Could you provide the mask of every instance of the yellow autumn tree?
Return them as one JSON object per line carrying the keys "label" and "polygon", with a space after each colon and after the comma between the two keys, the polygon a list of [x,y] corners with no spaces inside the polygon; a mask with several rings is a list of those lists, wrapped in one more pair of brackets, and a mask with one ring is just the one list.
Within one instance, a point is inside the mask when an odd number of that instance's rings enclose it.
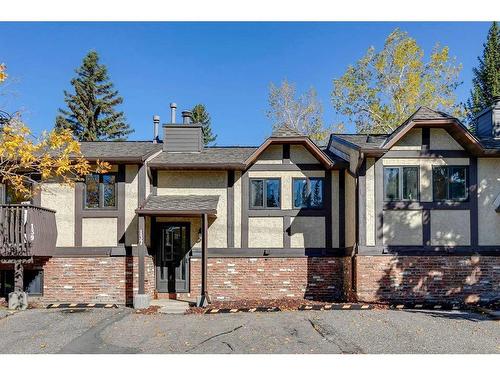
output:
{"label": "yellow autumn tree", "polygon": [[431,53],[426,56],[421,46],[405,32],[396,29],[388,36],[382,49],[378,51],[373,47],[369,48],[365,55],[353,65],[350,65],[342,76],[333,80],[331,99],[335,110],[355,125],[358,133],[390,133],[415,111],[419,106],[426,106],[447,112],[458,117],[463,115],[460,105],[456,103],[455,90],[460,83],[458,77],[462,67],[450,56],[448,47],[436,44]]}
{"label": "yellow autumn tree", "polygon": [[[76,181],[81,179],[87,174],[91,172],[103,173],[111,167],[106,162],[99,162],[92,164],[84,158],[80,148],[80,144],[73,137],[69,130],[55,130],[44,132],[38,137],[34,136],[31,131],[21,120],[20,115],[8,116],[4,110],[3,115],[0,119],[0,182],[9,184],[13,192],[18,196],[27,200],[41,188],[44,183],[56,181],[70,186]],[[7,77],[5,65],[0,64],[0,84],[5,81]]]}

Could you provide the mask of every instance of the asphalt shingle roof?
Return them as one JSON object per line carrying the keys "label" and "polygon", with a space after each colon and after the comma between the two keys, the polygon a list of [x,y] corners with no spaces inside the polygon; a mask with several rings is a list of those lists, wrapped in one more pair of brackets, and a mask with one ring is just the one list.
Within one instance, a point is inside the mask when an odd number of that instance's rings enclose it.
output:
{"label": "asphalt shingle roof", "polygon": [[100,142],[80,142],[82,152],[85,158],[94,159],[98,158],[103,160],[110,159],[145,159],[156,152],[161,150],[163,144],[155,144],[150,141],[104,141]]}
{"label": "asphalt shingle roof", "polygon": [[138,210],[139,212],[144,211],[166,211],[175,213],[176,212],[182,213],[183,212],[212,212],[216,214],[219,197],[217,196],[190,195],[180,196],[171,196],[167,195],[153,196],[151,194]]}
{"label": "asphalt shingle roof", "polygon": [[304,134],[303,134],[296,130],[288,126],[284,125],[283,125],[278,128],[274,130],[271,136],[274,137],[304,137]]}
{"label": "asphalt shingle roof", "polygon": [[258,148],[256,147],[208,147],[199,152],[163,152],[150,161],[150,165],[156,165],[163,164],[167,166],[170,165],[187,165],[191,164],[196,165],[202,164],[203,165],[232,165],[243,164],[246,159]]}
{"label": "asphalt shingle roof", "polygon": [[369,134],[370,135],[362,134],[333,134],[333,136],[341,139],[359,147],[363,149],[369,149],[378,148],[382,145],[389,135],[385,134],[373,134],[375,135]]}

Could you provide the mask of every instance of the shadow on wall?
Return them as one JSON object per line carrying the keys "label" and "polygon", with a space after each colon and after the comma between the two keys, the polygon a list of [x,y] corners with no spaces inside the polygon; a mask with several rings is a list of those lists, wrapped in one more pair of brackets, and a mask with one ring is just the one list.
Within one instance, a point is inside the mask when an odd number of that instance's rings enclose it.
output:
{"label": "shadow on wall", "polygon": [[300,213],[285,231],[289,236],[296,235],[301,236],[303,244],[300,245],[305,249],[305,253],[307,258],[306,265],[306,284],[304,292],[304,298],[316,301],[329,302],[337,302],[346,301],[351,278],[351,258],[339,255],[335,256],[326,256],[325,247],[325,222],[321,223],[322,217],[316,217],[300,216]]}
{"label": "shadow on wall", "polygon": [[[412,255],[412,250],[408,249],[408,254],[402,255],[368,257],[371,264],[363,264],[364,270],[359,272],[373,273],[373,281],[378,276],[376,290],[370,297],[380,301],[422,301],[468,303],[484,302],[498,299],[500,287],[497,256],[463,255],[454,254],[434,255]],[[454,232],[446,231],[446,233],[436,233],[435,241],[451,244],[461,241],[462,235]],[[398,223],[398,228],[394,228],[385,223],[385,233],[397,235],[401,225],[408,225],[412,223],[403,221]],[[366,290],[360,290],[361,294],[365,293],[370,294],[367,290],[373,287],[369,285],[360,285]],[[379,216],[378,221],[378,228],[381,229],[382,221]],[[386,248],[391,252],[391,245]]]}

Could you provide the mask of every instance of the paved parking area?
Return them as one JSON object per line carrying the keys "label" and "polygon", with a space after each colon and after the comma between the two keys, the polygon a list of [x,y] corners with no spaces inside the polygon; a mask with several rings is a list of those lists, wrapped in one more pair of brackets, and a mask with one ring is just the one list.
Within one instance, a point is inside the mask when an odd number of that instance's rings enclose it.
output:
{"label": "paved parking area", "polygon": [[98,309],[72,313],[59,310],[30,310],[0,318],[0,353],[500,353],[500,322],[478,314],[460,311],[393,311],[383,310],[361,311],[325,311],[220,314],[212,315],[140,315],[127,308],[113,309]]}

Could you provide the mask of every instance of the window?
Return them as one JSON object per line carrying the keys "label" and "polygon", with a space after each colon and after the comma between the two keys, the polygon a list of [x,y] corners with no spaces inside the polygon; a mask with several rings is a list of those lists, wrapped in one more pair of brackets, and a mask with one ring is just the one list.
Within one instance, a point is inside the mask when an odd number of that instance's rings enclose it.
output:
{"label": "window", "polygon": [[384,167],[384,201],[419,201],[419,167],[411,166],[409,167]]}
{"label": "window", "polygon": [[436,167],[433,167],[433,197],[434,201],[449,200],[466,200],[468,197],[468,185],[467,181],[468,177],[468,168],[464,166],[440,166]]}
{"label": "window", "polygon": [[85,208],[95,209],[96,208],[116,208],[116,174],[91,174],[86,176],[85,181]]}
{"label": "window", "polygon": [[[43,270],[33,270],[25,269],[24,272],[23,283],[23,287],[24,291],[31,295],[43,295]],[[0,270],[0,297],[7,297],[9,293],[14,291],[14,270]]]}
{"label": "window", "polygon": [[280,179],[250,179],[250,208],[280,208],[281,186]]}
{"label": "window", "polygon": [[324,180],[321,178],[293,178],[293,204],[294,208],[323,208],[323,184]]}

